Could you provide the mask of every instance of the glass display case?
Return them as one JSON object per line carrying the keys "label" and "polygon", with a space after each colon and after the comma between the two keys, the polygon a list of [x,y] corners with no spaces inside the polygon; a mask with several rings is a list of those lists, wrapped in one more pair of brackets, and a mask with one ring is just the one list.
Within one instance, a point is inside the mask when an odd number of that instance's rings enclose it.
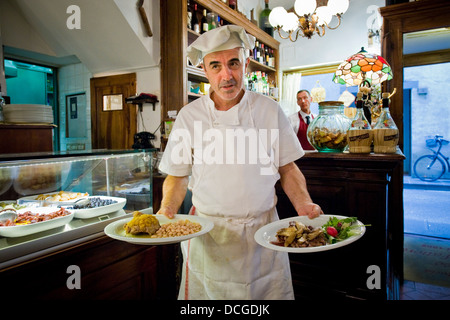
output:
{"label": "glass display case", "polygon": [[[54,250],[59,250],[102,235],[104,227],[111,222],[137,210],[147,213],[152,213],[152,176],[155,148],[144,150],[97,150],[78,152],[13,154],[0,155],[0,211],[11,209],[21,217],[25,217],[23,222],[0,219],[0,269]],[[35,216],[42,215],[49,217],[37,222],[25,215],[30,213]]]}

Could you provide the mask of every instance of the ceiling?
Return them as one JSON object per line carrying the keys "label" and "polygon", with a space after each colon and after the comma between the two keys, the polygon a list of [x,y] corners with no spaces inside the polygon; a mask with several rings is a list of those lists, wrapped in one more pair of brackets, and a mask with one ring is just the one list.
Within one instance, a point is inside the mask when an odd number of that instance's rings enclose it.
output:
{"label": "ceiling", "polygon": [[[68,29],[67,22],[73,12],[67,13],[69,6],[73,4],[74,0],[1,0],[9,2],[10,6],[8,8],[16,10],[15,15],[23,17],[24,21],[30,25],[30,29],[43,39],[54,55],[36,54],[29,58],[37,59],[58,64],[72,63],[77,60],[81,61],[92,73],[134,69],[159,64],[159,47],[154,50],[155,42],[152,38],[145,37],[136,5],[137,1],[121,0],[79,0],[75,2],[80,9],[80,29]],[[9,28],[2,24],[2,37],[12,39],[17,33],[17,37],[27,37],[17,30],[4,30]],[[26,51],[13,47],[6,48],[4,52],[16,55],[27,55]],[[150,22],[152,22],[151,4],[146,4]],[[155,34],[157,41],[159,46],[159,34]]]}

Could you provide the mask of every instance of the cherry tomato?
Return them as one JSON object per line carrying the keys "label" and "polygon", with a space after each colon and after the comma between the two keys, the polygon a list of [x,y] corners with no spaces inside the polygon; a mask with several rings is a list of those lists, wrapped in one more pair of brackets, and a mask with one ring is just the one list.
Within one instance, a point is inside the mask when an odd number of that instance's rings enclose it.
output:
{"label": "cherry tomato", "polygon": [[326,230],[329,235],[333,237],[337,237],[338,233],[338,230],[337,232],[336,228],[329,226]]}

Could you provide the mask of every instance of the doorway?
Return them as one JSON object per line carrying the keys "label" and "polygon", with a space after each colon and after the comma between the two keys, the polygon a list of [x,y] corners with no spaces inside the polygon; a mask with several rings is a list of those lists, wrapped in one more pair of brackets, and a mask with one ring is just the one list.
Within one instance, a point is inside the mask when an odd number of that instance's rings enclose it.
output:
{"label": "doorway", "polygon": [[91,108],[92,130],[92,145],[93,149],[131,149],[134,139],[134,135],[137,131],[137,116],[136,105],[125,104],[125,99],[136,94],[136,73],[95,78],[91,78]]}
{"label": "doorway", "polygon": [[4,58],[4,66],[7,89],[10,104],[26,104],[47,105],[52,107],[53,113],[53,123],[57,125],[53,130],[53,150],[56,151],[60,149],[59,142],[59,112],[57,100],[57,69],[51,66],[41,65],[27,62],[15,59]]}

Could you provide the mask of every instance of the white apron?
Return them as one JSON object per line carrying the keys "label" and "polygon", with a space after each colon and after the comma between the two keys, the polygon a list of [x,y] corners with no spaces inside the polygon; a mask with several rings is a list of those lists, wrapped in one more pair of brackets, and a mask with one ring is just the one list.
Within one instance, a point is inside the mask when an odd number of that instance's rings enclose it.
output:
{"label": "white apron", "polygon": [[[276,201],[274,185],[279,175],[262,175],[258,165],[244,164],[235,165],[221,164],[199,165],[195,182],[192,188],[194,209],[190,213],[210,219],[214,222],[214,228],[207,234],[181,243],[183,258],[182,278],[179,295],[179,299],[251,300],[270,299],[294,299],[288,254],[283,252],[273,251],[258,245],[254,239],[254,234],[260,227],[279,219],[275,207]],[[251,113],[251,109],[244,98],[240,105],[228,110],[226,115],[217,119],[211,109],[211,128],[215,128],[223,132],[227,129],[249,129],[239,122],[239,112],[250,112],[250,127],[256,130]],[[265,151],[266,162],[270,155]]]}

